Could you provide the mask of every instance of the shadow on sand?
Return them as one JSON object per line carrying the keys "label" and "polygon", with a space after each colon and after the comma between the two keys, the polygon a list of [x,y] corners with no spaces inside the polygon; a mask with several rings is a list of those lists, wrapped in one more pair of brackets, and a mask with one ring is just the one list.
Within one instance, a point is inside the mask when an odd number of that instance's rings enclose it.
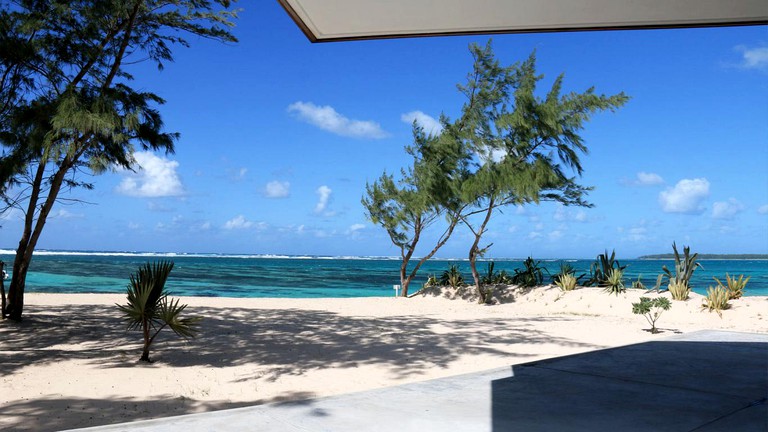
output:
{"label": "shadow on sand", "polygon": [[[553,344],[577,348],[589,348],[593,346],[557,337],[535,330],[533,324],[538,321],[569,321],[577,318],[567,317],[529,318],[497,317],[474,320],[444,320],[429,316],[351,317],[321,310],[221,308],[195,307],[190,314],[204,317],[198,337],[187,341],[177,338],[168,330],[164,330],[153,345],[152,357],[156,362],[179,368],[191,366],[224,367],[246,364],[272,365],[270,376],[299,375],[310,369],[352,367],[369,364],[385,365],[394,377],[407,377],[420,374],[429,369],[445,367],[465,353],[507,356],[510,344]],[[140,332],[127,332],[116,308],[87,305],[65,305],[61,306],[30,306],[22,323],[0,322],[0,342],[3,374],[10,381],[14,372],[30,364],[50,363],[73,359],[84,360],[103,368],[140,368]],[[75,424],[92,425],[151,418],[164,403],[173,415],[243,406],[245,403],[162,400],[107,399],[93,400],[83,393],[83,398],[68,400],[45,398],[7,403],[0,411],[0,428],[8,430],[55,430]],[[311,398],[313,393],[299,392],[281,395],[277,399],[261,400],[257,394],[246,405]],[[265,379],[269,376],[242,377],[238,380]],[[91,418],[97,411],[105,420]],[[70,406],[62,412],[61,406]]]}

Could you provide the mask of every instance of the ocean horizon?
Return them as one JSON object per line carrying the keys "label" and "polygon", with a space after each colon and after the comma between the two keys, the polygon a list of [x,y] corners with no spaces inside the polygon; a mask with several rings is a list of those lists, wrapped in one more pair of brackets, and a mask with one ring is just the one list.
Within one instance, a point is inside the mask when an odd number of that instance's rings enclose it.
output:
{"label": "ocean horizon", "polygon": [[[166,286],[172,294],[185,296],[306,298],[323,297],[377,297],[394,295],[393,286],[399,284],[399,269],[400,257],[386,256],[333,256],[311,255],[197,253],[117,251],[40,250],[35,252],[27,279],[26,292],[71,293],[124,293],[130,275],[141,265],[149,261],[172,260],[176,264]],[[705,294],[708,287],[716,285],[713,276],[725,282],[725,275],[751,277],[744,294],[768,296],[768,260],[758,259],[701,259],[703,268],[695,270],[691,283],[693,292]],[[625,282],[628,287],[639,278],[648,288],[655,285],[657,275],[662,273],[661,265],[674,266],[671,259],[623,259],[619,258],[620,263],[625,266]],[[434,258],[425,262],[411,286],[410,293],[417,291],[430,275],[439,275],[452,264],[458,265],[467,282],[472,283],[468,260],[464,258]],[[550,259],[539,259],[550,275],[545,274],[545,283],[558,271],[561,263],[568,263],[587,278],[594,259],[572,258]],[[504,270],[509,273],[522,266],[523,258],[494,258],[479,262],[478,270],[483,274],[489,261],[495,261],[495,271]],[[0,249],[0,259],[6,262],[6,271],[10,272],[14,253],[13,249]]]}

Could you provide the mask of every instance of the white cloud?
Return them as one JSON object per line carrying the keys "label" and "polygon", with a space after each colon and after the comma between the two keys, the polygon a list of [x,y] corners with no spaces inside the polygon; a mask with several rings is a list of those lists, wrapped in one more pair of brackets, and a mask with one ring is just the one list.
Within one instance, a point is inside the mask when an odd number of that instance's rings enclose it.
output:
{"label": "white cloud", "polygon": [[254,225],[252,221],[247,220],[243,215],[239,215],[234,218],[228,221],[224,224],[223,228],[228,230],[239,229],[246,229],[250,228]]}
{"label": "white cloud", "polygon": [[730,198],[728,201],[718,202],[714,202],[712,212],[712,217],[716,219],[732,219],[745,208],[743,204],[734,198]]}
{"label": "white cloud", "polygon": [[709,182],[704,178],[697,178],[695,179],[685,179],[681,180],[673,187],[668,188],[659,194],[659,202],[664,212],[671,213],[698,214],[704,212],[703,202],[709,195]]}
{"label": "white cloud", "polygon": [[328,186],[322,184],[316,191],[319,197],[319,199],[315,207],[315,213],[319,214],[325,212],[328,204],[331,197],[332,191]]}
{"label": "white cloud", "polygon": [[655,173],[638,172],[636,177],[635,184],[642,186],[651,186],[663,184],[664,182],[663,178],[659,175]]}
{"label": "white cloud", "polygon": [[765,204],[758,208],[758,210],[757,210],[759,214],[768,214],[768,204]]}
{"label": "white cloud", "polygon": [[288,197],[290,192],[290,182],[271,181],[266,184],[265,190],[265,196],[269,198],[281,198]]}
{"label": "white cloud", "polygon": [[129,230],[137,230],[141,228],[141,225],[137,223],[133,222],[129,222],[127,226]]}
{"label": "white cloud", "polygon": [[553,231],[552,231],[548,234],[549,240],[554,241],[558,240],[564,236],[563,232],[559,230],[555,230]]}
{"label": "white cloud", "polygon": [[135,152],[134,157],[140,168],[136,172],[120,170],[126,176],[116,188],[117,192],[125,195],[139,197],[160,197],[179,196],[184,194],[184,189],[180,178],[176,170],[179,166],[179,162],[156,156],[150,152]]}
{"label": "white cloud", "polygon": [[65,209],[59,209],[56,213],[52,214],[51,217],[53,219],[63,219],[84,218],[85,216],[86,215],[79,213],[73,213]]}
{"label": "white cloud", "polygon": [[572,210],[568,211],[564,206],[559,204],[556,208],[553,217],[554,220],[559,222],[572,221],[583,223],[588,221],[587,213],[582,210],[574,211]]}
{"label": "white cloud", "polygon": [[530,232],[527,237],[528,237],[528,239],[534,240],[542,237],[542,234],[534,231],[535,232]]}
{"label": "white cloud", "polygon": [[378,123],[371,121],[352,120],[340,114],[331,106],[318,106],[310,102],[303,102],[299,101],[289,105],[288,112],[294,114],[301,120],[325,130],[338,135],[359,138],[378,139],[386,137],[387,134]]}
{"label": "white cloud", "polygon": [[349,229],[350,232],[354,232],[359,231],[365,228],[365,225],[363,224],[354,224],[350,226]]}
{"label": "white cloud", "polygon": [[401,115],[401,121],[411,124],[415,121],[424,131],[428,135],[438,135],[442,132],[443,128],[438,120],[420,111],[413,111]]}
{"label": "white cloud", "polygon": [[762,47],[748,48],[745,46],[738,46],[734,48],[742,53],[742,60],[739,66],[746,69],[768,70],[768,47]]}

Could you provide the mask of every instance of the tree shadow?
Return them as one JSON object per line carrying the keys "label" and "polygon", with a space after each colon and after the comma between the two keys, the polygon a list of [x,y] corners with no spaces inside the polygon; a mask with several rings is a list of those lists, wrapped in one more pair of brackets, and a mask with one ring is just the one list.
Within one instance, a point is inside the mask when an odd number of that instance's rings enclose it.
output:
{"label": "tree shadow", "polygon": [[[536,345],[553,344],[578,349],[591,348],[595,346],[535,330],[534,324],[543,321],[573,321],[574,317],[521,318],[498,316],[476,319],[442,319],[427,315],[390,316],[386,317],[346,316],[323,310],[226,308],[196,307],[188,314],[202,317],[200,332],[195,339],[181,340],[165,329],[153,345],[151,355],[156,362],[175,368],[199,366],[219,368],[250,364],[266,367],[257,374],[238,377],[234,382],[254,380],[275,380],[284,375],[299,376],[312,369],[349,368],[366,365],[384,366],[394,379],[416,377],[436,368],[446,368],[462,355],[471,354],[509,357],[511,344]],[[117,308],[86,305],[32,306],[21,323],[3,322],[0,326],[3,373],[9,375],[29,364],[42,364],[74,359],[84,360],[100,368],[140,368],[149,366],[137,360],[141,353],[141,333],[127,332]],[[33,430],[54,430],[63,426],[72,427],[63,417],[75,416],[89,425],[102,423],[88,423],[90,410],[113,411],[117,422],[151,417],[140,410],[159,403],[161,416],[241,406],[246,404],[187,400],[183,405],[177,400],[133,400],[116,397],[105,400],[88,399],[85,393],[82,400],[41,399],[20,401],[4,406],[0,419],[16,414],[22,418],[39,417]],[[313,396],[300,392],[280,395],[274,400],[290,401]],[[517,360],[533,357],[537,354],[514,353]],[[61,408],[73,404],[84,407],[79,411]],[[183,407],[172,411],[163,410],[163,404]],[[248,405],[263,403],[255,393]],[[22,422],[14,422],[9,429],[16,431]],[[127,403],[136,404],[137,409],[124,409]]]}

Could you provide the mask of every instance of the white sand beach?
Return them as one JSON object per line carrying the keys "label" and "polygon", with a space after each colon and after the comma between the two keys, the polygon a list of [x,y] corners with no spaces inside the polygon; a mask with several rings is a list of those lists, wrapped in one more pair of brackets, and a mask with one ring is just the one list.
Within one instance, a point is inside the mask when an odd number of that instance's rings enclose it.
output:
{"label": "white sand beach", "polygon": [[0,355],[2,359],[0,386],[0,430],[47,431],[115,423],[352,392],[477,371],[545,358],[658,339],[677,333],[708,329],[768,333],[768,297],[748,297],[731,301],[731,308],[721,316],[701,310],[702,296],[694,294],[685,302],[673,301],[672,309],[664,313],[656,324],[663,332],[652,335],[644,318],[630,311],[643,292],[635,289],[614,297],[597,288],[581,288],[564,294],[554,285],[530,290],[510,289],[503,305],[484,306],[462,299],[448,299],[439,294],[407,298],[287,299],[181,298],[189,304],[188,315],[203,317],[197,339],[181,340],[165,329],[152,348],[153,364],[139,363],[141,335],[138,331],[128,333],[114,304],[124,302],[124,295],[98,294],[26,294],[25,320],[20,324],[7,321],[0,323]]}

